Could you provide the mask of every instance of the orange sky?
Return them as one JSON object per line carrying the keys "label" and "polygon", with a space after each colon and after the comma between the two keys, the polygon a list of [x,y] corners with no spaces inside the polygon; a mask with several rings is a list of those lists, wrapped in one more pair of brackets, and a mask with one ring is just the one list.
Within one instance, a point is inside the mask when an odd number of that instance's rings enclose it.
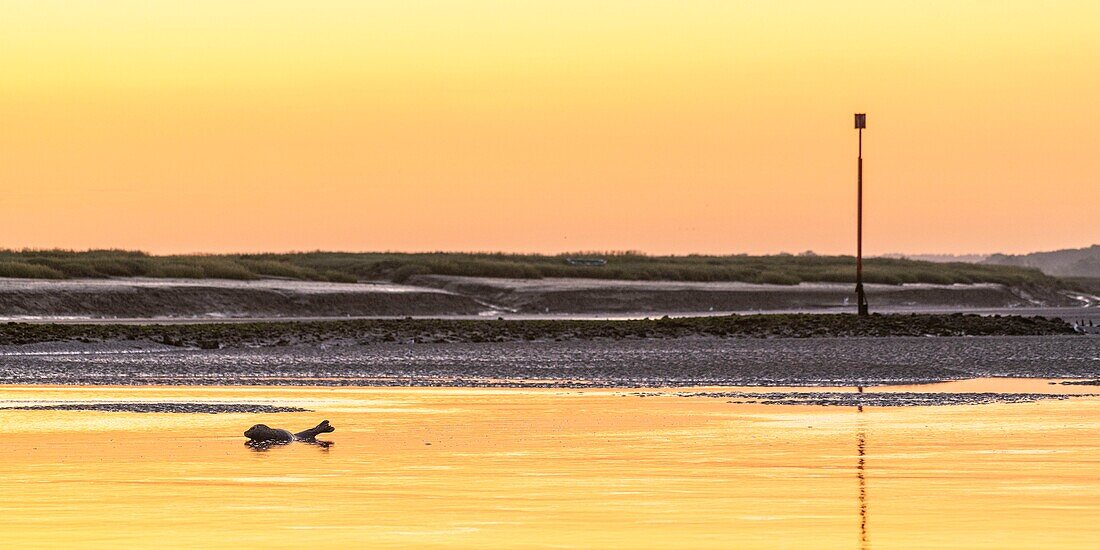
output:
{"label": "orange sky", "polygon": [[329,249],[542,251],[634,249],[657,253],[813,251],[848,254],[854,247],[855,111],[866,111],[867,252],[1023,252],[1100,243],[1095,211],[1100,192],[1100,2],[928,1],[420,1],[141,1],[5,0],[0,6],[0,247],[122,247],[161,252]]}

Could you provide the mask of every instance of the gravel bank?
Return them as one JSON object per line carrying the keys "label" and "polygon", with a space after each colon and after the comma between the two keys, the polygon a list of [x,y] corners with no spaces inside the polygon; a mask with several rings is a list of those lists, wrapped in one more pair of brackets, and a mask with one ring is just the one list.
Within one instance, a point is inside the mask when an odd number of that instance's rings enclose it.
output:
{"label": "gravel bank", "polygon": [[1100,338],[1075,336],[953,337],[809,338],[805,339],[691,338],[663,340],[610,340],[477,343],[448,343],[296,346],[202,350],[155,346],[148,350],[137,343],[66,344],[45,349],[38,346],[0,346],[0,384],[187,385],[472,386],[565,387],[838,386],[908,384],[987,377],[1100,379]]}

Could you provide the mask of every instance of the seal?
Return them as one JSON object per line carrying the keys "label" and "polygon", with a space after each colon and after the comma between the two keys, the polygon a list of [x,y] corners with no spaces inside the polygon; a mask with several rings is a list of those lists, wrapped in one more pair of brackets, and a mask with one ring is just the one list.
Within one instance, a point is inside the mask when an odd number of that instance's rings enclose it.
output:
{"label": "seal", "polygon": [[316,440],[316,436],[323,433],[332,433],[335,429],[326,419],[315,427],[296,433],[281,429],[275,429],[263,424],[256,424],[243,433],[249,440],[248,445],[262,445],[285,444],[297,441],[312,443],[321,443]]}

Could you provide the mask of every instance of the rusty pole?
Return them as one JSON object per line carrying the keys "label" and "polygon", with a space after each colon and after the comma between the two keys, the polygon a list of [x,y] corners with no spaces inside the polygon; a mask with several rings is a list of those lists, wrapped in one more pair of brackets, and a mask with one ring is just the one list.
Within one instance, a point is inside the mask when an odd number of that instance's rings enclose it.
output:
{"label": "rusty pole", "polygon": [[857,254],[856,277],[856,288],[858,312],[858,316],[867,316],[869,312],[862,280],[862,237],[863,215],[863,173],[862,150],[862,132],[866,125],[866,114],[855,114],[855,126],[858,130],[859,138],[857,173]]}

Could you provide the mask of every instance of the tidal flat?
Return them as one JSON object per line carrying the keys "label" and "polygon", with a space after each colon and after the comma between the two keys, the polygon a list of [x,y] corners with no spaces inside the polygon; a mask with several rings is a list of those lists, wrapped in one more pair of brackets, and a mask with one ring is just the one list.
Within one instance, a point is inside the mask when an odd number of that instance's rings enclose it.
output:
{"label": "tidal flat", "polygon": [[[1100,337],[1067,333],[1068,324],[1050,319],[936,315],[876,316],[864,324],[853,316],[780,315],[624,321],[369,320],[313,323],[0,325],[0,423],[8,443],[0,449],[0,532],[10,547],[262,547],[637,548],[974,548],[1091,547],[1100,532],[1100,390],[1074,381],[1100,380]],[[337,428],[319,444],[245,446],[244,430],[257,423],[297,431],[327,419]]]}
{"label": "tidal flat", "polygon": [[[1052,384],[1052,380],[985,379],[908,387],[866,388],[872,394],[912,392],[1054,394],[1069,398],[959,406],[856,407],[738,403],[662,390],[643,397],[619,389],[7,386],[0,389],[0,417],[6,437],[0,452],[0,528],[6,547],[158,548],[297,547],[367,547],[550,548],[575,547],[716,548],[979,548],[1092,547],[1100,531],[1100,398],[1081,395],[1092,388]],[[299,430],[323,419],[337,426],[329,447],[299,443],[256,450],[244,446],[243,430],[256,422]],[[297,407],[310,412],[130,412],[119,410],[12,409],[16,406],[175,403]],[[822,388],[833,393],[857,393],[857,388]],[[796,388],[769,388],[770,392],[801,391]]]}

